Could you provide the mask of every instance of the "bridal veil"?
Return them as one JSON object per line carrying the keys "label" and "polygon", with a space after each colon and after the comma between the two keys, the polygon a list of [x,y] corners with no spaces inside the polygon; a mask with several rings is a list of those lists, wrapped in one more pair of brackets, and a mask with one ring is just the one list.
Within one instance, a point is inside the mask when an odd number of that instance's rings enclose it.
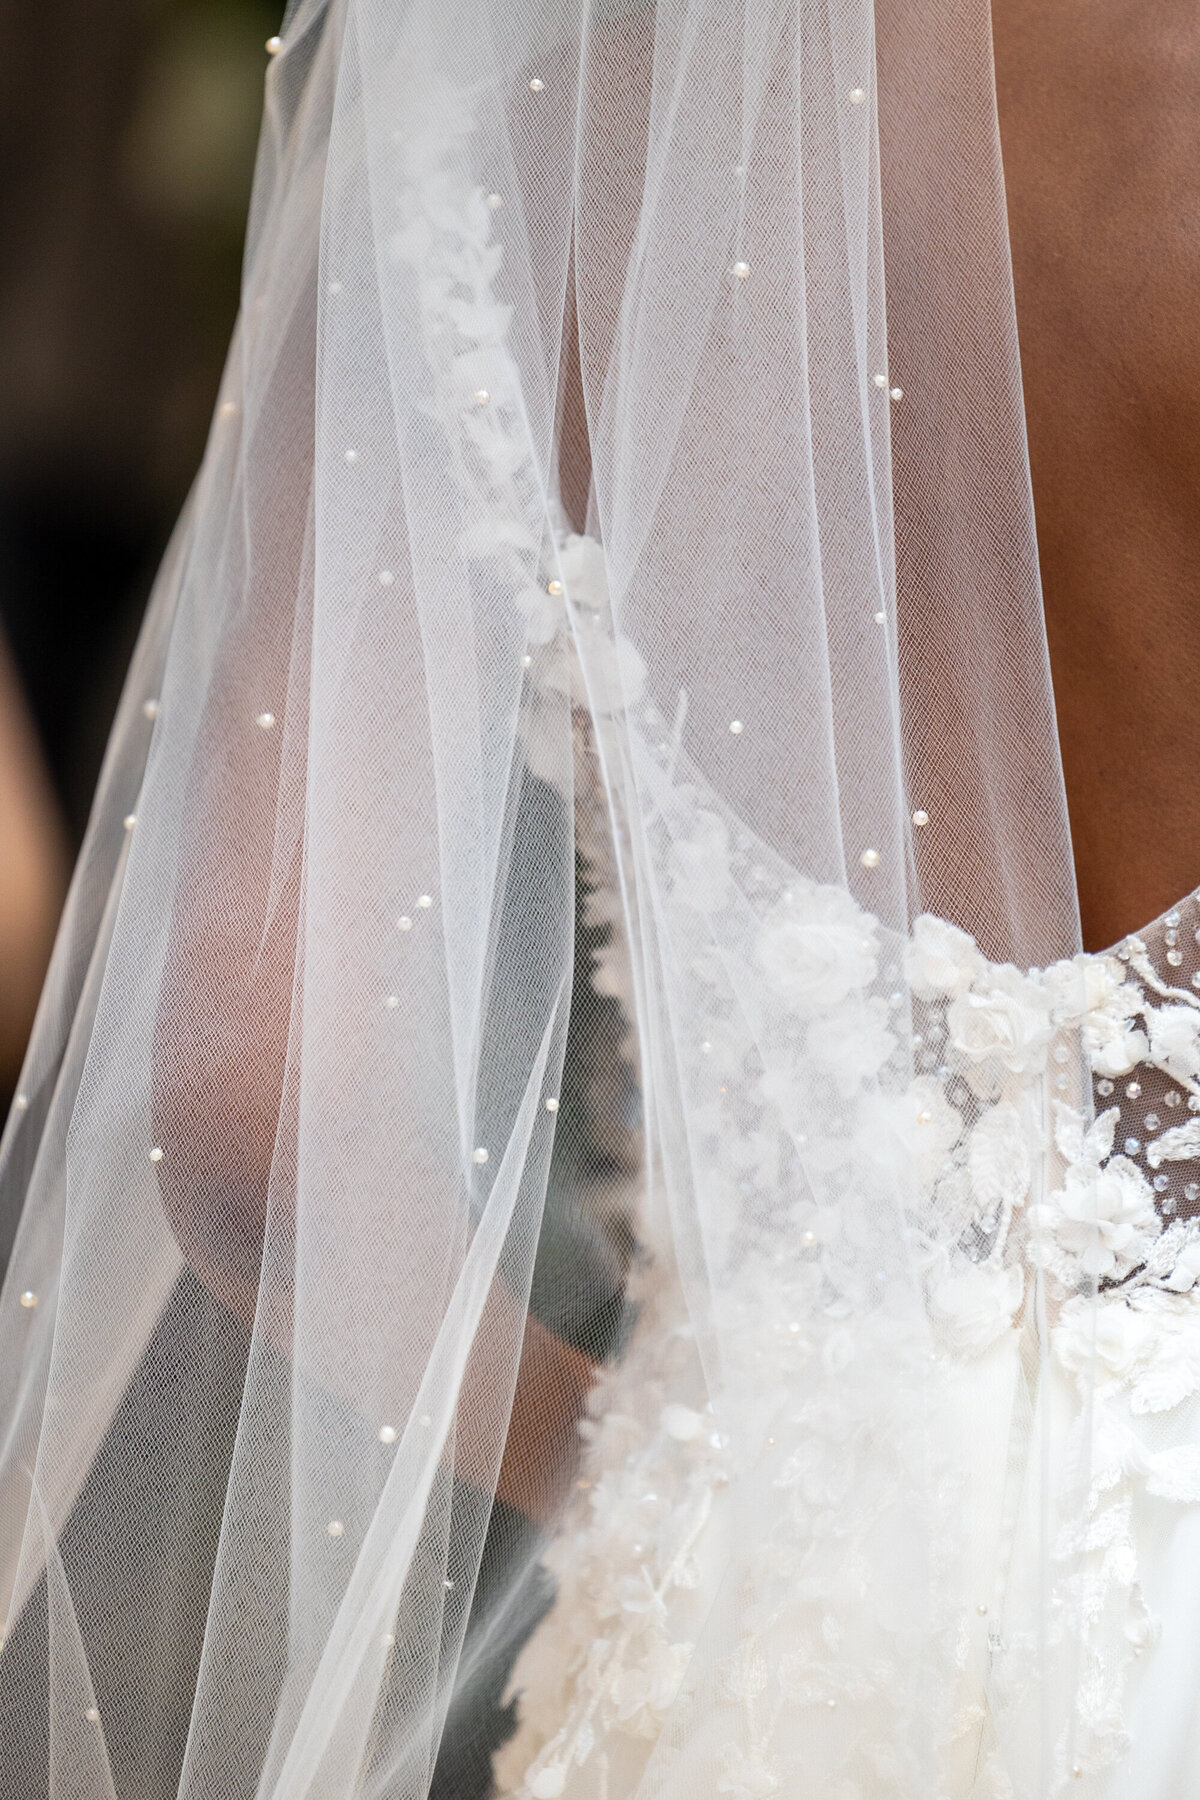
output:
{"label": "bridal veil", "polygon": [[1024,1800],[1103,1791],[1125,1750],[1126,1674],[1154,1631],[1097,1473],[1103,1292],[1150,1269],[1181,1319],[1187,1206],[1165,1220],[1150,1176],[1093,1116],[1092,1074],[1126,1077],[1149,1040],[1127,961],[1082,957],[1039,589],[985,0],[297,0],[272,44],[241,313],[202,469],[162,570],[127,685],[3,1154],[0,1221],[9,1255],[0,1319],[0,1785],[5,1800],[453,1800],[787,1795],[792,1800]]}

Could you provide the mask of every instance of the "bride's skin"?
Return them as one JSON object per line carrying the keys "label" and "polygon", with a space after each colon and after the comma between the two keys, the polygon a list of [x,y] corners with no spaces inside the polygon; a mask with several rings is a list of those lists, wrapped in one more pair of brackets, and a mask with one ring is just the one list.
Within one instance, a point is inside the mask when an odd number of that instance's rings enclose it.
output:
{"label": "bride's skin", "polygon": [[1200,883],[1200,318],[1200,29],[1194,9],[1154,0],[992,0],[996,72],[1040,559],[1085,945],[1098,950],[1150,920]]}

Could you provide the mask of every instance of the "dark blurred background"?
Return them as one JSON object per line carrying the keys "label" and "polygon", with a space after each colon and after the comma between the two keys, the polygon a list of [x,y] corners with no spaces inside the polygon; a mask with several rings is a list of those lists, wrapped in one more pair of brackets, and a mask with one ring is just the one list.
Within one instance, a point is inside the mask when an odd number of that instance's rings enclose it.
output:
{"label": "dark blurred background", "polygon": [[11,1093],[73,851],[82,833],[111,718],[157,561],[200,458],[237,303],[242,241],[262,99],[265,39],[279,27],[279,0],[0,0],[0,1107]]}

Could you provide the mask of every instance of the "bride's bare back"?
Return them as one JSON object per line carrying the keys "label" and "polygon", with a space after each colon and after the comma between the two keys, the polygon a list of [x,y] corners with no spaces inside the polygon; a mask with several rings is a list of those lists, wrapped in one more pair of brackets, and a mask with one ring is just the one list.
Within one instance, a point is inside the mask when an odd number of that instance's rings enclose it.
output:
{"label": "bride's bare back", "polygon": [[1159,0],[993,0],[996,70],[1039,546],[1085,943],[1099,949],[1150,919],[1200,882],[1200,369],[1196,296],[1200,286],[1200,22],[1193,10]]}

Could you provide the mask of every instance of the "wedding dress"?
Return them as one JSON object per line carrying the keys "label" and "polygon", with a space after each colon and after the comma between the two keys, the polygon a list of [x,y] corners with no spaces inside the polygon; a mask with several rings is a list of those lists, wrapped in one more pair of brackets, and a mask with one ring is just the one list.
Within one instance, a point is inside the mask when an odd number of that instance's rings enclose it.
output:
{"label": "wedding dress", "polygon": [[1195,896],[1104,956],[1082,954],[1037,570],[985,5],[883,0],[297,0],[271,50],[243,309],[204,465],[158,582],[119,717],[0,1165],[8,1269],[0,1305],[0,1794],[7,1800],[465,1800],[490,1788],[513,1799],[1184,1800],[1200,1791],[1193,1718],[1200,1567],[1200,903]]}

